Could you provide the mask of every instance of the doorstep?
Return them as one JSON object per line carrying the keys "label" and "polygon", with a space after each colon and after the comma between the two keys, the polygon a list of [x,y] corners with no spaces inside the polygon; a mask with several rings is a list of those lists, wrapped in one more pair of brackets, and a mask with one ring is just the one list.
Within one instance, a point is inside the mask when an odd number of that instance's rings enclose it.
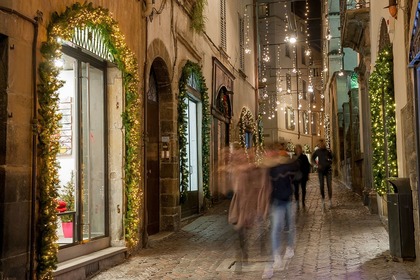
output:
{"label": "doorstep", "polygon": [[53,272],[54,279],[59,280],[65,280],[69,279],[74,280],[79,280],[86,279],[91,276],[99,272],[107,269],[121,263],[126,259],[127,247],[110,247],[105,249],[91,253],[86,255],[62,262],[57,265],[57,269]]}

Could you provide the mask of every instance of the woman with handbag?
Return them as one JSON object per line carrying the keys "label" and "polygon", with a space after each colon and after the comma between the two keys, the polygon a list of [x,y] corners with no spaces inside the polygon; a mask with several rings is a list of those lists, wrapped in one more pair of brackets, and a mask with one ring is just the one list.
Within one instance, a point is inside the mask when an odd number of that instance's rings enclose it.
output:
{"label": "woman with handbag", "polygon": [[300,185],[302,192],[302,207],[305,208],[306,186],[307,182],[309,179],[309,174],[311,166],[309,162],[308,158],[303,152],[302,146],[298,143],[295,147],[295,153],[297,157],[300,167],[299,171],[295,174],[293,181],[294,187],[294,192],[295,198],[297,205],[298,210],[299,208],[299,185]]}

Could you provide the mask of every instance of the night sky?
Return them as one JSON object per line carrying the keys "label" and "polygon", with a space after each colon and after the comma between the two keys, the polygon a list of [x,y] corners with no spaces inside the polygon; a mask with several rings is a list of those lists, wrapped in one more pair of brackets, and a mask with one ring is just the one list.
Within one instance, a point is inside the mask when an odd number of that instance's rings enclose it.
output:
{"label": "night sky", "polygon": [[[310,45],[320,50],[321,50],[321,32],[322,28],[321,23],[322,25],[321,16],[321,0],[308,0],[310,14],[309,15],[308,23],[309,25],[309,30],[310,38],[309,36]],[[305,8],[305,1],[292,1],[292,8],[299,17],[304,18]]]}

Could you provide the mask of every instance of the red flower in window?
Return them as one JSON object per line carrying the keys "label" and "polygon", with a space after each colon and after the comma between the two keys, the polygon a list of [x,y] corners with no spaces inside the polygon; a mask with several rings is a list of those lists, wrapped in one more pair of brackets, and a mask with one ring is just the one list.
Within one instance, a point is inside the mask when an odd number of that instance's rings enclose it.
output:
{"label": "red flower in window", "polygon": [[67,210],[66,205],[67,207],[67,203],[65,201],[59,200],[58,203],[58,205],[56,209],[57,211],[58,212],[63,213],[61,212],[66,212]]}

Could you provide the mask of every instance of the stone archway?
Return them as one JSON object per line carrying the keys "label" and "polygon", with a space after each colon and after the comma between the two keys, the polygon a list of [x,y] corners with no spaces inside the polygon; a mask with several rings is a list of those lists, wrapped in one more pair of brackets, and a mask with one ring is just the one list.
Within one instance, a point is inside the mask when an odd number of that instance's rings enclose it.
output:
{"label": "stone archway", "polygon": [[[161,40],[156,39],[149,44],[147,56],[146,85],[147,93],[145,96],[145,117],[154,115],[155,121],[146,120],[145,133],[147,137],[145,144],[146,199],[152,199],[146,207],[145,215],[149,222],[150,214],[155,213],[156,209],[156,203],[158,203],[158,217],[155,216],[155,225],[148,229],[148,234],[156,233],[156,218],[158,219],[158,231],[172,231],[178,229],[180,222],[179,191],[179,170],[177,158],[177,121],[175,112],[177,107],[172,89],[171,79],[172,73],[168,65],[171,65],[171,60],[168,52],[164,44]],[[154,109],[152,109],[153,103],[149,99],[149,93],[151,94],[154,89],[156,92],[156,103]],[[149,150],[150,147],[156,147],[152,150]],[[149,158],[150,152],[153,157]],[[153,132],[153,139],[150,137]],[[153,80],[155,84],[150,84]],[[155,205],[150,205],[150,203],[155,203]]]}

